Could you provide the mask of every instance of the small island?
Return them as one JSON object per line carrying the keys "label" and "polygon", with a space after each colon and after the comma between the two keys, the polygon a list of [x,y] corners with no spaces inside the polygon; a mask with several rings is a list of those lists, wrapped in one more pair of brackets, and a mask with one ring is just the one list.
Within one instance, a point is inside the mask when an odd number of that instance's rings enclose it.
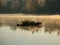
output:
{"label": "small island", "polygon": [[41,26],[42,24],[42,22],[37,22],[31,21],[25,20],[27,21],[22,21],[22,24],[17,24],[17,26]]}

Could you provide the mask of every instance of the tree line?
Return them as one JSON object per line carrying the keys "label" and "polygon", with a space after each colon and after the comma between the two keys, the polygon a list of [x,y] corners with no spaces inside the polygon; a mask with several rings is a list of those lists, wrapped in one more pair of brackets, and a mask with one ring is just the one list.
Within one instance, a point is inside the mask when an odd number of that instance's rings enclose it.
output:
{"label": "tree line", "polygon": [[3,1],[1,0],[0,1],[0,13],[29,13],[34,14],[32,13],[36,14],[34,13],[39,14],[59,14],[60,12],[60,0],[51,0],[53,1],[49,0],[22,0],[24,1],[20,0],[18,0],[6,1],[3,5]]}

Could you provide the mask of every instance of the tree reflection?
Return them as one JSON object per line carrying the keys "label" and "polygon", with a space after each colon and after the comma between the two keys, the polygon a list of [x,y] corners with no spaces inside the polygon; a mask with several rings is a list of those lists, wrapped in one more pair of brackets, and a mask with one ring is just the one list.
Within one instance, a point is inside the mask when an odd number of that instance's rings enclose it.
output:
{"label": "tree reflection", "polygon": [[11,28],[10,29],[14,31],[16,31],[18,29],[24,31],[22,30],[33,32],[31,33],[38,32],[41,28],[42,27],[30,26],[18,26],[20,27],[16,26],[10,26]]}
{"label": "tree reflection", "polygon": [[20,29],[32,32],[32,33],[37,32],[42,28],[40,27],[33,26],[30,26],[26,27],[19,27],[19,29]]}
{"label": "tree reflection", "polygon": [[45,30],[43,31],[47,32],[51,33],[50,34],[54,32],[57,32],[57,35],[60,35],[60,24],[59,24],[55,22],[49,22],[45,24]]}
{"label": "tree reflection", "polygon": [[[3,23],[0,19],[0,27],[5,26],[9,26],[12,31],[16,31],[18,29],[23,31],[23,30],[32,32],[33,33],[38,32],[43,29],[41,28],[44,27],[44,32],[47,33],[47,32],[51,34],[51,33],[56,32],[57,32],[57,35],[60,35],[60,23],[52,22],[43,23],[45,24],[42,26],[17,26],[17,23],[13,23],[7,22],[9,23]],[[15,22],[16,22],[16,21],[15,20]]]}

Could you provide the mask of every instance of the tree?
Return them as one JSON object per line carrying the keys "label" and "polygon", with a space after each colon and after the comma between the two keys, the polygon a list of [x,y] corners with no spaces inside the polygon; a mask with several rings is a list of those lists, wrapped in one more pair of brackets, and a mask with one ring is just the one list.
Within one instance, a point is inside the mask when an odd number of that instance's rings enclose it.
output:
{"label": "tree", "polygon": [[0,8],[2,8],[2,1],[0,0]]}
{"label": "tree", "polygon": [[46,9],[46,13],[51,14],[55,14],[56,13],[57,1],[58,0],[46,0],[46,7],[45,5]]}

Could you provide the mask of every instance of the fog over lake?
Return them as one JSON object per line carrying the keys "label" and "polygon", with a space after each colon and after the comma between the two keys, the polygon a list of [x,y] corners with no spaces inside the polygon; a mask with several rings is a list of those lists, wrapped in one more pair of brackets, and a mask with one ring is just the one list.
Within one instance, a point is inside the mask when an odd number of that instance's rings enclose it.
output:
{"label": "fog over lake", "polygon": [[[60,45],[60,20],[59,16],[47,16],[49,17],[45,16],[17,16],[19,15],[11,16],[12,15],[8,16],[10,15],[6,16],[7,15],[3,16],[5,15],[0,15],[0,45]],[[22,21],[26,21],[27,20],[37,22],[42,22],[42,26],[18,26],[16,25],[22,23]],[[26,19],[26,17],[27,17],[27,18]],[[56,17],[57,17],[57,18],[56,19]]]}

